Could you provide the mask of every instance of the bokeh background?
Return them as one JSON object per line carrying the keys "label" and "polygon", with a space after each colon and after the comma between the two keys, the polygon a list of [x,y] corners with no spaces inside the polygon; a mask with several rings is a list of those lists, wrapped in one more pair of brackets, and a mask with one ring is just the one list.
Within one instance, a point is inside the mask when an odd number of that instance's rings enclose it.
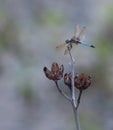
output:
{"label": "bokeh background", "polygon": [[[93,77],[92,86],[83,93],[79,110],[79,115],[81,127],[82,130],[113,130],[113,52],[113,0],[96,0],[94,1],[88,0],[21,0],[0,0],[0,130],[75,130],[74,118],[72,108],[69,102],[60,95],[57,90],[54,83],[46,78],[43,72],[43,67],[47,66],[49,69],[54,61],[65,66],[65,72],[70,72],[69,63],[69,57],[63,55],[63,51],[59,52],[55,50],[56,45],[62,43],[73,35],[75,23],[81,26],[87,26],[86,42],[94,44],[97,47],[94,49],[82,46],[75,46],[72,50],[73,57],[75,58],[76,64],[75,70],[79,73],[83,72],[87,73]],[[63,79],[59,82],[62,89],[69,94],[68,89],[63,83]]]}

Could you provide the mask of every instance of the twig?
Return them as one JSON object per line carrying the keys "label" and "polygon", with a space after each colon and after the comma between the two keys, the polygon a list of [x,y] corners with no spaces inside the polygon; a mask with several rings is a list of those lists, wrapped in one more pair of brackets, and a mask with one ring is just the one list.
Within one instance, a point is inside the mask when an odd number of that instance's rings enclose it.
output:
{"label": "twig", "polygon": [[78,109],[79,106],[82,93],[82,88],[79,92],[78,98],[77,101],[76,109]]}
{"label": "twig", "polygon": [[72,100],[74,104],[75,108],[76,106],[75,93],[74,79],[75,75],[74,66],[75,68],[75,62],[73,58],[69,49],[68,47],[69,54],[71,59],[71,76],[72,74],[71,85],[72,83],[71,90]]}
{"label": "twig", "polygon": [[74,104],[72,102],[72,105],[74,113],[75,122],[76,126],[76,130],[81,130],[80,125],[79,119],[78,115],[77,110]]}
{"label": "twig", "polygon": [[72,102],[71,98],[67,95],[60,89],[57,81],[55,81],[55,83],[59,92],[69,101]]}
{"label": "twig", "polygon": [[71,60],[71,73],[72,77],[71,81],[72,87],[71,85],[72,90],[71,88],[72,92],[71,90],[72,102],[71,103],[73,108],[75,120],[76,128],[76,130],[80,130],[80,123],[78,118],[77,109],[76,109],[78,102],[76,105],[75,94],[75,86],[74,82],[75,72],[74,68],[75,70],[75,62],[68,47],[67,46]]}

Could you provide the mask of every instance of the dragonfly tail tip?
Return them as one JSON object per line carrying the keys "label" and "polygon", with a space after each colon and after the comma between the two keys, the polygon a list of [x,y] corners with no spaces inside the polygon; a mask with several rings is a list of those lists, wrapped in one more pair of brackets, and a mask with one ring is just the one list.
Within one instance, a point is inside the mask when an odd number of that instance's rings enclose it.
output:
{"label": "dragonfly tail tip", "polygon": [[96,48],[94,47],[96,46],[92,45],[89,47]]}

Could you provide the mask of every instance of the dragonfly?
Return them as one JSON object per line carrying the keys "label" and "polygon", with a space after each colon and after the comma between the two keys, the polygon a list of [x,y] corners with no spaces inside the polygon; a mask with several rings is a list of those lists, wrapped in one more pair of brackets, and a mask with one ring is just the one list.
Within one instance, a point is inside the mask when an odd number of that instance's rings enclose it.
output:
{"label": "dragonfly", "polygon": [[73,45],[79,45],[79,44],[89,47],[95,48],[95,46],[91,44],[84,42],[86,32],[86,28],[84,25],[81,30],[81,32],[78,25],[76,25],[75,28],[74,32],[74,36],[69,40],[69,39],[64,42],[64,43],[57,46],[56,45],[56,50],[61,50],[65,48],[66,46],[65,52],[64,50],[64,55],[68,54],[71,49],[72,49]]}

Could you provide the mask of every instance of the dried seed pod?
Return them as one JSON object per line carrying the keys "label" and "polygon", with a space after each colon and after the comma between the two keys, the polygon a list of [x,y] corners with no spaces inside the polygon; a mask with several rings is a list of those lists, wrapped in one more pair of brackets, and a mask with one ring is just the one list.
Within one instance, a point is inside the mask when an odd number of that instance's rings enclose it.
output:
{"label": "dried seed pod", "polygon": [[51,80],[52,78],[51,71],[46,67],[45,66],[43,70],[47,78]]}
{"label": "dried seed pod", "polygon": [[43,69],[45,74],[48,79],[56,81],[61,79],[63,77],[64,67],[62,64],[59,69],[59,65],[55,62],[53,62],[51,68],[51,72],[47,67],[43,67],[45,68]]}
{"label": "dried seed pod", "polygon": [[64,82],[69,88],[70,90],[71,88],[71,73],[67,74],[68,73],[65,73],[64,78]]}
{"label": "dried seed pod", "polygon": [[87,76],[87,74],[83,73],[82,72],[80,76],[75,76],[75,87],[80,90],[82,90],[87,89],[91,84],[91,80],[92,82],[91,76]]}
{"label": "dried seed pod", "polygon": [[59,80],[63,77],[64,67],[65,66],[61,65],[58,72],[57,73],[57,80]]}
{"label": "dried seed pod", "polygon": [[52,73],[57,74],[59,70],[59,67],[57,63],[53,62],[52,64],[51,71]]}

